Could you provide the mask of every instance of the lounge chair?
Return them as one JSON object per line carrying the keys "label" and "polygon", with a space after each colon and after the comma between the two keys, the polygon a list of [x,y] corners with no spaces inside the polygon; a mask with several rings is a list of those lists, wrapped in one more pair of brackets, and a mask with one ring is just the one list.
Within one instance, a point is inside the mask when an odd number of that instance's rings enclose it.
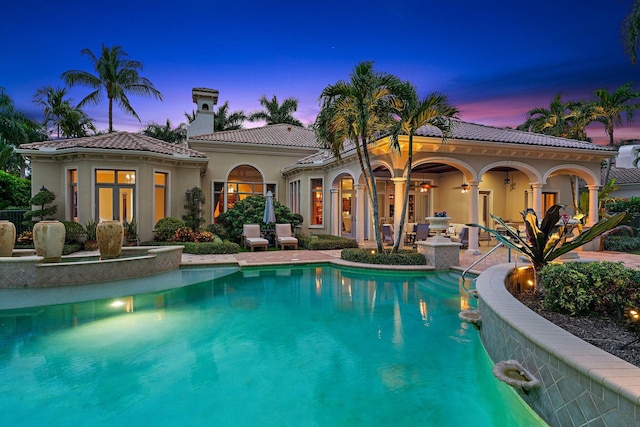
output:
{"label": "lounge chair", "polygon": [[243,246],[250,248],[252,252],[257,247],[262,247],[266,250],[269,244],[268,240],[261,237],[260,230],[260,226],[257,224],[243,224],[243,234],[242,236]]}
{"label": "lounge chair", "polygon": [[276,224],[276,249],[279,245],[282,250],[287,246],[293,246],[294,249],[297,249],[298,245],[298,239],[294,237],[292,233],[292,229],[290,224]]}
{"label": "lounge chair", "polygon": [[462,244],[462,248],[467,248],[468,246],[469,233],[469,229],[468,227],[464,227],[460,232],[457,237],[452,237],[450,241],[460,243]]}
{"label": "lounge chair", "polygon": [[393,231],[392,226],[391,224],[383,224],[382,226],[382,230],[383,244],[388,244],[393,245],[394,243]]}

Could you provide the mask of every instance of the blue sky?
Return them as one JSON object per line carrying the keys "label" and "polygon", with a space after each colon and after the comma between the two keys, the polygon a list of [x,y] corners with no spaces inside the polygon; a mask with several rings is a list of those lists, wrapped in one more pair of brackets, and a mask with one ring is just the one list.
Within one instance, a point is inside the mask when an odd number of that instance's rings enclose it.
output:
{"label": "blue sky", "polygon": [[[0,39],[3,52],[0,61],[0,84],[15,101],[17,108],[40,120],[41,113],[31,99],[37,89],[46,85],[64,86],[59,74],[71,69],[93,71],[87,58],[79,54],[86,47],[99,54],[101,44],[122,46],[131,58],[144,63],[143,74],[163,93],[164,102],[132,96],[131,103],[141,118],[142,124],[115,107],[114,128],[135,131],[152,121],[164,123],[168,117],[175,125],[185,121],[184,112],[192,112],[191,87],[208,87],[220,90],[220,103],[228,99],[232,110],[244,109],[247,114],[260,108],[258,101],[260,95],[298,98],[298,118],[305,123],[312,122],[319,109],[318,96],[325,86],[347,78],[356,63],[365,60],[374,61],[376,70],[392,73],[415,84],[423,95],[432,91],[443,92],[461,111],[462,120],[496,126],[516,126],[525,120],[526,111],[538,106],[548,107],[554,95],[561,92],[564,99],[589,99],[599,86],[612,90],[632,80],[640,90],[640,66],[632,66],[622,49],[620,27],[631,6],[631,0],[541,0],[536,2],[459,0],[455,2],[409,1],[398,3],[377,1],[235,2],[180,0],[90,2],[73,0],[46,1],[4,3]],[[107,100],[86,109],[100,130],[107,127]],[[640,122],[616,130],[615,139],[640,138]],[[76,103],[89,93],[89,88],[74,87],[70,95]],[[597,141],[607,140],[602,126],[594,125],[589,134]]]}

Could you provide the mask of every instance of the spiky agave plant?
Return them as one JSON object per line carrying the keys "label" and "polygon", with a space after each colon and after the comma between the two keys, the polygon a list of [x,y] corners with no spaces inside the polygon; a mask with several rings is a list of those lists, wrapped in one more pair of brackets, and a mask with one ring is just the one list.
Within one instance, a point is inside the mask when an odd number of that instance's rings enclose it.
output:
{"label": "spiky agave plant", "polygon": [[[506,230],[502,233],[475,223],[467,225],[481,228],[495,237],[497,241],[517,251],[530,260],[534,270],[535,278],[535,289],[540,291],[539,274],[545,265],[563,255],[589,242],[623,222],[627,218],[627,213],[619,213],[608,218],[604,218],[588,229],[583,230],[580,221],[574,221],[567,215],[561,215],[562,205],[554,205],[547,210],[541,223],[532,209],[527,209],[521,213],[526,228],[524,236],[520,234],[519,230],[509,225],[501,218],[492,214],[491,217]],[[574,231],[577,227],[579,234],[574,235]]]}

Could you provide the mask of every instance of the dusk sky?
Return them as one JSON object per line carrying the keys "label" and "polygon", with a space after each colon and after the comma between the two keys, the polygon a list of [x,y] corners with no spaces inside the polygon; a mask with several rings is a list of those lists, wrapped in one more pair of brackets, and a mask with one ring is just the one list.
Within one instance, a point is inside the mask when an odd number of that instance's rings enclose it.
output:
{"label": "dusk sky", "polygon": [[[131,58],[145,64],[141,75],[150,79],[163,95],[164,101],[132,96],[130,102],[142,120],[141,124],[114,105],[114,127],[119,130],[138,131],[151,121],[164,124],[167,118],[175,125],[186,121],[184,113],[193,111],[191,88],[204,87],[220,90],[219,105],[228,99],[231,110],[244,110],[247,114],[260,108],[259,96],[297,97],[300,106],[295,116],[305,123],[313,122],[319,109],[318,97],[324,86],[348,78],[356,63],[365,60],[374,61],[374,68],[413,82],[421,94],[436,91],[446,94],[460,110],[462,120],[500,127],[521,125],[527,111],[535,107],[548,107],[554,95],[561,92],[564,100],[591,99],[596,88],[613,90],[631,80],[640,91],[640,66],[632,66],[621,44],[621,25],[631,6],[633,0],[540,0],[536,2],[459,0],[454,2],[412,1],[397,2],[379,1],[266,2],[262,1],[229,2],[209,1],[116,1],[98,3],[74,0],[7,1],[2,7],[0,82],[20,110],[41,121],[43,112],[31,101],[37,89],[44,86],[65,86],[59,75],[72,68],[94,72],[87,57],[79,55],[84,47],[99,55],[101,44],[122,46]],[[100,130],[107,129],[107,98],[85,109]],[[640,119],[615,130],[615,140],[640,137]],[[595,124],[588,134],[597,142],[607,141],[603,126]],[[75,105],[90,91],[88,87],[75,86],[70,93]],[[247,128],[262,124],[247,123]]]}

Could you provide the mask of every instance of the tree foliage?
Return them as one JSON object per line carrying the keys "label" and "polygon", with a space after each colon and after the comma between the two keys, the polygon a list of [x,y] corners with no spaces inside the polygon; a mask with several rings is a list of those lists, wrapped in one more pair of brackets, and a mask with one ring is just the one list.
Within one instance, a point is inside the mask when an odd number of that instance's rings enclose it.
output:
{"label": "tree foliage", "polygon": [[317,138],[339,158],[346,142],[354,144],[361,170],[363,174],[368,197],[372,207],[374,232],[378,253],[382,251],[377,191],[374,174],[369,155],[369,144],[388,132],[398,124],[397,115],[402,105],[400,98],[404,85],[397,77],[387,73],[374,72],[372,62],[363,62],[356,65],[350,76],[350,81],[340,81],[324,88],[320,96],[321,109],[316,120],[315,129]]}
{"label": "tree foliage", "polygon": [[229,102],[225,101],[217,110],[214,114],[214,131],[218,132],[222,131],[242,129],[244,121],[248,119],[243,110],[239,110],[230,112],[229,107]]}
{"label": "tree foliage", "polygon": [[69,86],[82,85],[87,86],[93,89],[77,106],[81,107],[88,103],[99,104],[104,93],[108,99],[108,108],[109,132],[113,132],[113,101],[117,103],[123,111],[141,121],[139,116],[133,108],[128,97],[129,94],[149,96],[162,100],[162,95],[147,78],[140,76],[139,71],[143,70],[143,64],[138,61],[131,60],[121,46],[108,47],[102,44],[100,56],[96,56],[91,50],[86,48],[81,50],[81,54],[87,56],[94,68],[95,74],[80,70],[71,70],[64,72],[61,76]]}
{"label": "tree foliage", "polygon": [[[264,227],[263,219],[266,201],[266,196],[257,195],[248,197],[235,203],[234,206],[218,216],[218,221],[225,229],[225,236],[231,240],[239,241],[243,230],[243,224],[259,224]],[[288,207],[280,203],[274,199],[273,201],[276,223],[285,223],[294,226],[301,224],[298,216],[292,213]]]}
{"label": "tree foliage", "polygon": [[17,176],[0,171],[0,209],[5,209],[9,207],[27,207],[29,204],[31,193],[31,181],[17,177]]}
{"label": "tree foliage", "polygon": [[177,144],[183,143],[187,137],[187,129],[186,124],[182,123],[175,128],[173,128],[169,118],[164,125],[160,125],[153,122],[149,123],[146,128],[141,131],[142,134],[170,143]]}
{"label": "tree foliage", "polygon": [[260,103],[264,109],[249,114],[248,121],[266,121],[267,124],[289,124],[298,126],[302,126],[302,122],[293,117],[293,113],[297,111],[298,104],[298,100],[292,97],[286,98],[280,105],[275,94],[270,100],[263,95],[259,100]]}

